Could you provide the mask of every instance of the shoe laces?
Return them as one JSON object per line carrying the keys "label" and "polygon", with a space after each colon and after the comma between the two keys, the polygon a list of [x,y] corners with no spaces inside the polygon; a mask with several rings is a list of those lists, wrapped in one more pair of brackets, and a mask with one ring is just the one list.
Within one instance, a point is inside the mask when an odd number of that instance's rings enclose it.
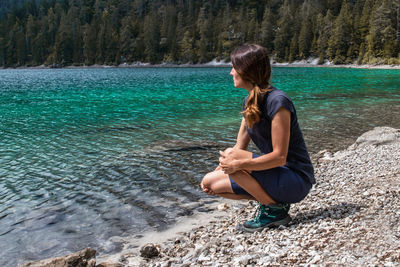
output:
{"label": "shoe laces", "polygon": [[266,211],[265,206],[260,203],[259,202],[259,206],[258,207],[254,213],[254,218],[251,220],[254,222],[256,222],[260,220],[260,218],[265,212]]}

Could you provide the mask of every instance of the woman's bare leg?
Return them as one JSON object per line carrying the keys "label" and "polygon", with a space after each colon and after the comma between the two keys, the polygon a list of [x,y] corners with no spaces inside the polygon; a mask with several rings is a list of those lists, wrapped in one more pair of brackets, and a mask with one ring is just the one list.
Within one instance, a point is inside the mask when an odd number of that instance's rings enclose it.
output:
{"label": "woman's bare leg", "polygon": [[204,192],[211,195],[215,195],[226,198],[231,199],[237,200],[244,199],[255,199],[251,196],[246,194],[235,194],[232,189],[230,181],[228,175],[218,168],[216,170],[205,175],[201,183],[201,186]]}
{"label": "woman's bare leg", "polygon": [[264,205],[273,204],[277,203],[266,193],[266,192],[261,186],[255,178],[253,177],[248,173],[244,171],[239,171],[230,175],[230,176],[238,185],[244,189],[250,194],[259,202]]}
{"label": "woman's bare leg", "polygon": [[[232,174],[230,176],[236,183],[248,192],[252,196],[246,195],[239,195],[234,193],[231,187],[231,184],[229,179],[229,175],[225,174],[221,169],[217,167],[215,171],[209,173],[202,179],[201,186],[204,192],[208,194],[215,195],[231,199],[255,199],[261,203],[266,205],[276,203],[265,191],[257,181],[256,179],[251,176],[248,172],[244,171],[239,171]],[[230,148],[225,151],[232,154],[236,159],[251,158],[253,153],[243,150],[237,149],[232,149]]]}
{"label": "woman's bare leg", "polygon": [[[234,173],[230,174],[230,176],[238,185],[244,189],[250,194],[258,201],[262,204],[266,205],[270,204],[274,204],[275,202],[266,192],[261,186],[255,178],[250,175],[247,171],[242,170]],[[224,152],[230,154],[233,158],[238,159],[252,159],[252,153],[245,150],[229,148]]]}

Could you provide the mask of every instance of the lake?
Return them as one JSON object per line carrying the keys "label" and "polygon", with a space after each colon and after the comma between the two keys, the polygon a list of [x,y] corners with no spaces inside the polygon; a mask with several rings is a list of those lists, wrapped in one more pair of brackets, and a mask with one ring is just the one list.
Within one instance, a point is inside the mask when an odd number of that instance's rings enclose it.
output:
{"label": "lake", "polygon": [[[241,104],[246,94],[246,90],[234,88],[229,68],[90,68],[86,69],[0,69],[0,266],[13,266],[27,261],[71,253],[89,246],[98,250],[101,255],[119,251],[122,245],[114,237],[125,236],[139,237],[149,230],[165,230],[179,218],[198,212],[207,212],[207,203],[216,199],[201,192],[199,184],[203,175],[217,166],[218,151],[234,144],[241,117]],[[273,68],[272,84],[287,93],[295,103],[301,127],[311,154],[324,149],[335,151],[346,147],[354,142],[359,135],[377,126],[400,127],[400,70],[375,70],[336,68],[280,68]]]}

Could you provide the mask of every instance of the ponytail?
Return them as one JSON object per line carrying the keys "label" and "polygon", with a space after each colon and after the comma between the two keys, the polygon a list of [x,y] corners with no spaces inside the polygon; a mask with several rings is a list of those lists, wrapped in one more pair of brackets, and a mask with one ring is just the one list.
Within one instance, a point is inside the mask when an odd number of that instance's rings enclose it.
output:
{"label": "ponytail", "polygon": [[253,90],[250,91],[249,96],[246,103],[244,111],[242,113],[244,117],[248,127],[251,128],[260,120],[261,114],[259,107],[262,101],[263,97],[265,93],[265,90],[263,90],[257,85],[255,85],[253,89]]}

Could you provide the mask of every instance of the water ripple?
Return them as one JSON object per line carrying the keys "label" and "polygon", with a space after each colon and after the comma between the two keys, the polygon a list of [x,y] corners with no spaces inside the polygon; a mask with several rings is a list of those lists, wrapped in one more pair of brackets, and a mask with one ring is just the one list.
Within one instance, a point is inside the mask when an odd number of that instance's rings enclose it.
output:
{"label": "water ripple", "polygon": [[[66,254],[90,245],[102,253],[109,253],[121,248],[121,244],[112,240],[117,236],[133,236],[151,229],[165,229],[179,218],[206,209],[203,202],[214,199],[201,193],[199,183],[203,175],[217,165],[218,151],[234,144],[241,117],[240,110],[245,91],[233,87],[228,68],[214,69],[147,69],[0,70],[0,265],[7,266],[45,257]],[[337,150],[351,144],[357,136],[373,127],[386,125],[400,128],[400,106],[398,102],[400,78],[399,71],[369,71],[361,70],[280,68],[273,71],[273,84],[288,93],[295,103],[307,143],[311,152],[327,149]]]}

